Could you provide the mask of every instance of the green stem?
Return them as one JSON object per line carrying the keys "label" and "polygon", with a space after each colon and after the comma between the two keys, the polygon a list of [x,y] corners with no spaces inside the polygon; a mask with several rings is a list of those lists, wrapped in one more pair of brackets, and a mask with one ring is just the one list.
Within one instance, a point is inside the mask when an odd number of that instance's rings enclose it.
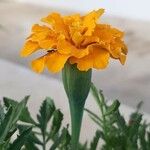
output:
{"label": "green stem", "polygon": [[84,107],[85,102],[89,92],[91,84],[91,79],[92,71],[91,69],[87,71],[80,71],[78,70],[76,65],[72,65],[67,62],[64,67],[63,71],[62,72],[62,77],[65,90],[68,97],[70,109],[71,117],[72,132],[71,145],[71,150],[78,150],[78,145],[82,120],[83,113]]}
{"label": "green stem", "polygon": [[[101,114],[102,114],[102,120],[103,120],[103,130],[104,130],[104,134],[105,136],[104,137],[107,142],[107,125],[106,125],[106,117],[105,117],[105,112],[104,111],[106,111],[106,104],[105,104],[104,96],[101,94],[101,96],[99,97],[100,105],[99,106],[100,106]],[[101,97],[101,98],[100,98]]]}
{"label": "green stem", "polygon": [[83,111],[84,107],[84,103],[79,103],[79,101],[71,101],[69,102],[70,106],[71,119],[72,129],[72,133],[71,146],[71,150],[76,150],[78,149],[78,145],[80,133],[82,122]]}
{"label": "green stem", "polygon": [[45,136],[45,132],[42,133],[43,141],[43,146],[42,144],[43,150],[46,150],[46,143]]}

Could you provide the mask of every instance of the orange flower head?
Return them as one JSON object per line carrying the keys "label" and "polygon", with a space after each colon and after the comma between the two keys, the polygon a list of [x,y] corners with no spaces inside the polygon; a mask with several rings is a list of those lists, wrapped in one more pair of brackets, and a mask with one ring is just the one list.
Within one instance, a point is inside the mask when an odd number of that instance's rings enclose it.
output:
{"label": "orange flower head", "polygon": [[58,13],[51,13],[46,17],[41,19],[44,25],[35,24],[32,28],[32,34],[28,37],[24,46],[21,52],[21,56],[26,57],[39,50],[44,50],[45,53],[40,57],[32,61],[32,66],[33,70],[39,73],[43,71],[46,66],[49,71],[55,73],[60,71],[64,66],[67,61],[71,64],[77,64],[77,68],[81,71],[86,71],[92,68],[99,69],[103,69],[107,67],[110,59],[111,58],[120,60],[121,64],[124,64],[126,59],[127,50],[126,46],[122,40],[123,36],[123,32],[122,32],[115,28],[113,28],[109,25],[103,24],[98,24],[97,21],[102,14],[104,13],[104,9],[98,9],[100,10],[90,12],[90,13],[84,16],[80,16],[80,14],[76,14],[68,16],[62,16]]}

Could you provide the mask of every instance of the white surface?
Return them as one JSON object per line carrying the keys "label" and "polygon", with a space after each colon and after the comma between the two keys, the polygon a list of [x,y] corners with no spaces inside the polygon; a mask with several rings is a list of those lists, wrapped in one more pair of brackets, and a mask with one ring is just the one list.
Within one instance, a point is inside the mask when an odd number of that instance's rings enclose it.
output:
{"label": "white surface", "polygon": [[[64,125],[65,125],[70,122],[70,118],[69,111],[68,103],[65,92],[64,91],[62,83],[57,80],[52,78],[48,78],[40,74],[40,75],[36,74],[29,70],[25,68],[18,66],[6,61],[0,59],[0,66],[1,70],[0,77],[0,100],[4,96],[12,98],[19,100],[23,98],[26,95],[31,95],[31,97],[28,104],[29,104],[29,109],[34,117],[37,113],[39,108],[42,101],[46,96],[51,96],[49,97],[54,98],[54,101],[57,107],[61,109],[65,116],[64,117]],[[84,114],[83,122],[83,126],[81,136],[81,141],[85,141],[86,139],[90,139],[92,138],[97,126],[91,121],[87,115],[87,113]],[[86,108],[88,108],[94,112],[99,113],[97,107],[93,98],[90,94],[89,96],[86,104]],[[129,115],[134,110],[129,107],[125,105],[122,105],[120,109],[124,116],[125,115],[127,119]],[[150,116],[146,114],[145,113],[144,118],[149,121],[150,121]],[[87,129],[93,129],[89,131],[91,132],[87,132]]]}
{"label": "white surface", "polygon": [[[150,103],[149,99],[150,95],[149,88],[150,90],[150,69],[146,69],[150,67],[150,50],[149,52],[150,44],[150,23],[146,22],[130,20],[126,19],[111,17],[104,16],[101,21],[108,23],[125,31],[125,37],[129,50],[129,52],[125,66],[123,66],[117,61],[113,64],[111,63],[108,68],[102,71],[95,71],[93,74],[93,81],[97,86],[99,88],[103,90],[107,97],[113,99],[117,98],[122,102],[130,106],[135,107],[139,101],[144,101],[143,110],[146,112],[150,113]],[[3,27],[0,31],[0,58],[16,63],[17,65],[21,65],[25,66],[29,69],[30,60],[38,55],[34,55],[28,58],[22,58],[18,55],[23,44],[25,39],[28,35],[30,31],[31,27],[33,23],[37,23],[41,17],[47,15],[51,11],[56,10],[56,8],[47,7],[39,6],[28,4],[22,4],[11,2],[13,3],[0,3],[0,13],[1,23]],[[66,14],[71,14],[67,10],[57,9],[59,12]],[[51,74],[47,73],[47,77],[51,77]],[[7,68],[7,65],[2,67]],[[11,12],[11,18],[10,15],[10,10]],[[54,75],[55,78],[57,75]]]}
{"label": "white surface", "polygon": [[135,19],[148,20],[150,21],[150,10],[149,8],[150,4],[150,0],[17,0],[17,1],[29,3],[33,3],[38,5],[42,5],[49,6],[55,8],[66,9],[74,11],[82,11],[80,12],[86,11],[90,11],[94,9],[105,8],[107,12],[107,14],[112,15],[129,18]]}
{"label": "white surface", "polygon": [[[0,100],[4,96],[19,100],[23,98],[23,97],[27,95],[31,95],[31,97],[28,104],[29,104],[29,109],[33,116],[35,117],[42,102],[46,96],[49,96],[54,99],[55,105],[56,103],[57,108],[60,108],[65,115],[64,118],[64,123],[65,127],[69,122],[70,124],[70,119],[68,103],[66,95],[64,91],[62,83],[57,80],[52,78],[48,78],[40,74],[40,75],[37,74],[27,69],[20,66],[15,65],[11,63],[0,59],[0,66],[1,70],[0,77]],[[83,125],[84,127],[81,134],[81,140],[83,141],[88,138],[88,139],[93,137],[94,132],[96,126],[90,123],[89,117],[86,114],[84,118],[84,123]],[[85,129],[90,128],[94,129],[90,132],[90,133]],[[90,107],[94,107],[93,103]],[[91,104],[91,101],[88,102]]]}

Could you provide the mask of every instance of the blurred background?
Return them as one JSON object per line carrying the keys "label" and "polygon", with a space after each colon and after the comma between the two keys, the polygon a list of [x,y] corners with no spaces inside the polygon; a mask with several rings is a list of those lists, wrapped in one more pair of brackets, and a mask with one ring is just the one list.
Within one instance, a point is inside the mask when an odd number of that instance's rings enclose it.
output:
{"label": "blurred background", "polygon": [[[135,108],[137,103],[144,100],[143,111],[150,114],[150,14],[150,0],[111,0],[113,1],[107,0],[0,0],[0,99],[4,96],[20,99],[26,95],[31,95],[31,101],[29,102],[29,106],[34,116],[42,100],[46,96],[50,96],[54,98],[58,106],[62,109],[66,116],[64,121],[68,122],[69,117],[69,113],[67,99],[64,92],[62,84],[61,85],[60,75],[51,75],[46,71],[42,74],[38,75],[31,71],[29,65],[30,60],[36,55],[27,58],[20,58],[19,53],[27,36],[30,32],[32,24],[39,22],[40,18],[53,11],[58,11],[63,14],[76,13],[86,13],[94,9],[105,8],[106,11],[101,20],[102,22],[107,23],[119,28],[125,32],[125,38],[129,51],[127,62],[124,67],[117,61],[113,61],[105,71],[93,71],[93,81],[97,87],[103,90],[108,100],[111,99],[119,99],[124,105],[126,109],[123,108],[125,114],[127,114],[130,108]],[[90,95],[86,106],[96,111],[94,101]],[[84,127],[90,127],[87,123],[89,117],[85,115]],[[87,133],[83,130],[85,138]]]}

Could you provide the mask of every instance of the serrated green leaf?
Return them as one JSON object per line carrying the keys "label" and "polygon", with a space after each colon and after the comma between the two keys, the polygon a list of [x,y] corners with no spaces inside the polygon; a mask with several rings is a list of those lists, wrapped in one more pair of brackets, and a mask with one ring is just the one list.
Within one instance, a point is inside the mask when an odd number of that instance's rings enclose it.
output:
{"label": "serrated green leaf", "polygon": [[[31,131],[28,136],[25,143],[24,144],[24,150],[38,150],[38,146],[37,148],[36,144],[42,145],[42,143],[33,132],[34,131]],[[17,125],[18,129],[19,129],[19,133],[21,134],[26,130],[31,127],[27,125]]]}
{"label": "serrated green leaf", "polygon": [[115,100],[112,104],[111,106],[108,106],[104,115],[106,116],[111,114],[118,110],[119,106],[120,106],[120,102],[117,100]]}
{"label": "serrated green leaf", "polygon": [[20,115],[21,117],[22,112],[25,108],[27,103],[28,97],[27,95],[22,101],[17,104],[16,105],[13,110],[14,110],[14,113],[12,114],[14,114],[12,122],[15,124],[19,119]]}
{"label": "serrated green leaf", "polygon": [[32,129],[33,128],[28,128],[27,130],[23,131],[23,133],[17,137],[17,138],[12,144],[9,148],[8,150],[20,150],[26,141],[28,136],[30,133]]}
{"label": "serrated green leaf", "polygon": [[39,113],[37,116],[38,122],[38,124],[36,125],[41,131],[41,133],[43,141],[42,146],[43,144],[43,149],[45,149],[46,145],[47,128],[48,123],[50,120],[55,110],[55,106],[53,100],[51,98],[47,97],[43,102],[40,108]]}
{"label": "serrated green leaf", "polygon": [[118,110],[114,115],[113,117],[116,118],[116,123],[120,131],[121,129],[124,133],[126,130],[127,126],[124,118],[120,113]]}
{"label": "serrated green leaf", "polygon": [[99,115],[97,115],[88,109],[83,109],[86,111],[92,116],[96,119],[100,121],[101,123],[102,121],[100,117],[97,116]]}
{"label": "serrated green leaf", "polygon": [[130,141],[134,142],[132,143],[137,143],[138,134],[139,126],[140,128],[140,123],[142,119],[142,114],[136,113],[132,113],[134,114],[131,114],[129,122],[129,130],[128,134]]}
{"label": "serrated green leaf", "polygon": [[52,138],[53,140],[54,137],[58,132],[61,126],[63,118],[63,115],[59,109],[57,111],[56,109],[53,115],[52,125],[50,131],[50,133],[48,137],[47,141]]}
{"label": "serrated green leaf", "polygon": [[69,133],[68,128],[64,128],[64,131],[62,132],[63,136],[61,143],[60,149],[64,150],[68,150],[66,149],[69,148],[71,139],[71,137]]}
{"label": "serrated green leaf", "polygon": [[70,143],[70,139],[71,139],[67,129],[65,128],[63,128],[62,131],[61,135],[56,139],[58,140],[55,140],[53,144],[50,149],[50,150],[54,150],[60,146],[60,149],[62,150],[66,150],[67,145]]}
{"label": "serrated green leaf", "polygon": [[19,118],[21,113],[23,112],[21,111],[25,108],[27,101],[26,97],[25,99],[24,99],[14,107],[10,106],[10,108],[9,108],[7,113],[6,113],[5,117],[0,126],[0,143],[3,142],[10,130],[15,126],[17,121],[18,121]]}
{"label": "serrated green leaf", "polygon": [[93,139],[93,140],[90,145],[90,150],[96,150],[98,145],[98,142],[101,136],[101,131],[97,130]]}
{"label": "serrated green leaf", "polygon": [[88,142],[87,141],[83,144],[79,143],[78,148],[80,150],[89,150],[87,144],[88,146]]}
{"label": "serrated green leaf", "polygon": [[3,143],[3,142],[9,131],[12,124],[11,121],[12,123],[13,114],[13,110],[11,106],[8,111],[5,116],[5,117],[0,126],[0,144]]}
{"label": "serrated green leaf", "polygon": [[[32,145],[34,144],[32,143],[42,145],[42,143],[34,133],[32,130],[28,136],[27,141],[27,142],[31,144]],[[20,135],[21,134],[26,130],[31,127],[27,125],[17,125],[17,126],[19,130]]]}
{"label": "serrated green leaf", "polygon": [[100,122],[95,118],[91,115],[88,116],[94,121],[92,122],[95,122],[99,127],[103,127],[102,126],[101,122]]}
{"label": "serrated green leaf", "polygon": [[0,144],[0,150],[7,150],[8,149],[10,144],[10,140],[9,139],[5,141],[4,140],[2,144]]}
{"label": "serrated green leaf", "polygon": [[3,120],[5,115],[4,110],[1,104],[0,105],[0,124],[1,124]]}
{"label": "serrated green leaf", "polygon": [[51,98],[47,97],[43,102],[40,109],[40,113],[41,114],[37,115],[37,118],[39,122],[39,126],[42,130],[42,132],[45,132],[45,130],[47,126],[48,121],[50,120],[52,116],[54,111],[55,111],[55,106],[53,100]]}
{"label": "serrated green leaf", "polygon": [[[32,117],[31,116],[29,111],[27,107],[25,107],[22,111],[21,116],[20,114],[19,120],[27,123],[36,124],[36,123]],[[11,106],[14,107],[18,104],[18,102],[12,99],[5,97],[3,99],[4,103],[7,108]],[[28,101],[29,97],[30,96],[27,96],[23,99],[27,101]]]}
{"label": "serrated green leaf", "polygon": [[91,91],[99,107],[101,106],[100,96],[99,93],[97,89],[93,83],[91,83]]}
{"label": "serrated green leaf", "polygon": [[150,147],[150,132],[148,130],[147,133],[147,147]]}
{"label": "serrated green leaf", "polygon": [[15,128],[11,130],[7,133],[7,135],[5,139],[6,140],[10,139],[13,134],[17,131],[17,128]]}
{"label": "serrated green leaf", "polygon": [[94,113],[88,109],[86,109],[84,110],[88,112],[91,119],[100,126],[102,126],[101,123],[103,122],[100,117],[99,117]]}
{"label": "serrated green leaf", "polygon": [[143,150],[147,150],[146,136],[146,130],[147,126],[148,125],[144,124],[140,126],[139,129],[139,137],[141,146]]}
{"label": "serrated green leaf", "polygon": [[136,112],[134,113],[132,113],[130,117],[128,128],[127,137],[128,137],[127,140],[127,144],[130,149],[131,149],[131,148],[136,150],[137,148],[138,150],[139,135],[139,129],[142,118],[142,115]]}
{"label": "serrated green leaf", "polygon": [[24,146],[24,150],[40,150],[38,148],[34,143],[30,142],[27,141]]}

